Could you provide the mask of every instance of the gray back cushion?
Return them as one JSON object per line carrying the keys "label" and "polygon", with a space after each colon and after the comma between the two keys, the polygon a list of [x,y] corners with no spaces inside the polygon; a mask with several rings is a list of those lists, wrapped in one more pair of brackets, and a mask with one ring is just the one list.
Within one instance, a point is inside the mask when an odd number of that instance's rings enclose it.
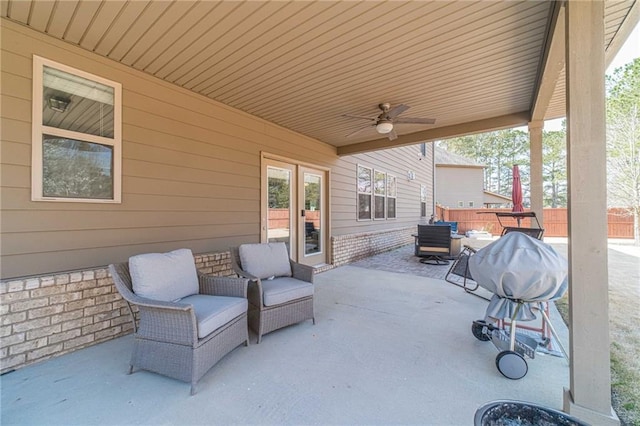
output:
{"label": "gray back cushion", "polygon": [[267,279],[273,277],[291,276],[292,274],[289,256],[285,243],[269,243],[267,244],[244,244],[239,247],[239,253],[242,269],[247,272],[261,279]]}
{"label": "gray back cushion", "polygon": [[129,259],[130,274],[132,279],[133,290],[137,295],[151,299],[163,301],[174,301],[195,294],[199,294],[199,284],[193,256],[190,249],[180,249],[166,253],[151,253],[134,256]]}

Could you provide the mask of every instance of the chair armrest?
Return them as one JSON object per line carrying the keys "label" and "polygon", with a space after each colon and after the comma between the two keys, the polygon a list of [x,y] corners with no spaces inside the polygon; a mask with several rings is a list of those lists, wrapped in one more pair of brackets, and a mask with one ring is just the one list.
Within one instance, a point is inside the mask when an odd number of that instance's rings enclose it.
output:
{"label": "chair armrest", "polygon": [[246,278],[252,281],[257,281],[260,279],[259,278],[241,269],[240,268],[237,264],[232,263],[233,269],[236,274],[240,277]]}
{"label": "chair armrest", "polygon": [[291,263],[292,273],[293,277],[300,280],[308,282],[313,283],[314,272],[314,268],[311,266],[298,263],[291,260],[290,263]]}
{"label": "chair armrest", "polygon": [[244,278],[236,278],[213,276],[200,273],[199,274],[200,293],[209,295],[226,296],[247,298],[247,293],[248,279]]}
{"label": "chair armrest", "polygon": [[197,329],[197,322],[193,306],[187,304],[176,302],[151,301],[152,303],[145,302],[136,304],[139,310],[139,322],[137,332],[139,336],[152,340],[156,340],[178,344],[187,345],[194,345],[198,342]]}

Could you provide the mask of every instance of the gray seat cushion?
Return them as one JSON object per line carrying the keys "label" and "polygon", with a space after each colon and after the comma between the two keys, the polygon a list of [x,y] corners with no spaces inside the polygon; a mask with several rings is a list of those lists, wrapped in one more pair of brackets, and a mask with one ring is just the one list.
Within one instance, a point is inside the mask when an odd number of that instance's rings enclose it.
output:
{"label": "gray seat cushion", "polygon": [[313,284],[290,277],[283,277],[270,280],[261,280],[263,291],[263,302],[265,306],[273,306],[288,302],[305,297],[312,296],[314,292],[314,288]]}
{"label": "gray seat cushion", "polygon": [[284,243],[269,243],[267,244],[244,244],[239,247],[239,255],[242,269],[247,272],[261,279],[267,279],[273,277],[291,276],[292,274],[288,251]]}
{"label": "gray seat cushion", "polygon": [[246,298],[206,295],[191,295],[180,300],[179,303],[189,304],[193,306],[195,312],[198,325],[198,337],[203,338],[227,323],[246,312],[248,308],[248,302]]}
{"label": "gray seat cushion", "polygon": [[150,299],[164,301],[174,301],[199,292],[199,284],[193,255],[190,249],[181,249],[165,253],[150,253],[130,257],[129,262],[130,273],[134,292],[138,295]]}

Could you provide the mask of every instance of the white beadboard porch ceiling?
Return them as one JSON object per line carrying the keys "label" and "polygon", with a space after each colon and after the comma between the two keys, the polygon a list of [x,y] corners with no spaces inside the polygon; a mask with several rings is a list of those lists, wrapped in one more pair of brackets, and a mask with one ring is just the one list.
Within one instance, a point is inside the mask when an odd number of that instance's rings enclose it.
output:
{"label": "white beadboard porch ceiling", "polygon": [[[365,1],[172,1],[64,0],[54,1],[2,0],[2,16],[269,121],[338,147],[376,140],[385,147],[394,145],[371,129],[349,138],[344,136],[367,123],[363,120],[343,118],[342,113],[376,117],[378,103],[406,104],[411,107],[403,116],[436,118],[436,125],[397,124],[395,129],[399,135],[440,128],[454,129],[469,123],[520,113],[526,123],[533,105],[552,21],[554,3],[545,1]],[[632,10],[637,10],[636,0],[624,0],[605,2],[605,47],[616,46],[614,39]],[[548,119],[565,115],[563,71],[544,115]]]}

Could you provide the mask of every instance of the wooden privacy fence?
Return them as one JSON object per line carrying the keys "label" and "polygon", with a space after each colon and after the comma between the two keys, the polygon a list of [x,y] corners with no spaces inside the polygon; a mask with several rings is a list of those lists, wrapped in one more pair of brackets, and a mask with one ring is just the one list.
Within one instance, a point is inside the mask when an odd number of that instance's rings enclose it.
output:
{"label": "wooden privacy fence", "polygon": [[[454,209],[438,206],[436,214],[440,220],[457,222],[459,235],[471,230],[483,230],[495,235],[500,234],[502,229],[494,212],[510,212],[510,209]],[[567,208],[546,208],[543,209],[545,236],[554,237],[568,237],[568,231]],[[633,238],[633,217],[629,215],[622,209],[608,209],[608,238]],[[501,218],[503,226],[517,226],[517,222],[509,218],[505,219]],[[523,219],[520,225],[524,227],[537,227],[534,220],[531,224],[529,219]]]}

